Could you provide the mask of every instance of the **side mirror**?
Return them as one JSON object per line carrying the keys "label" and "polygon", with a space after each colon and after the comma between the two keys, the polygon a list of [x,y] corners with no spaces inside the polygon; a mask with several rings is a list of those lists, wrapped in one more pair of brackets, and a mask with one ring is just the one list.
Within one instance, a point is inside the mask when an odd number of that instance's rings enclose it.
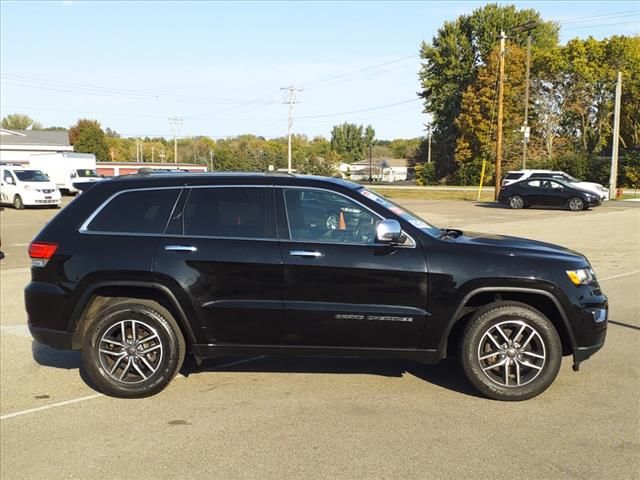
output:
{"label": "side mirror", "polygon": [[8,184],[12,184],[13,186],[14,182],[14,181],[12,177],[7,177],[5,180],[5,182]]}
{"label": "side mirror", "polygon": [[376,238],[378,242],[392,244],[402,243],[402,238],[403,236],[401,226],[397,220],[387,219],[382,221],[377,225],[376,230]]}

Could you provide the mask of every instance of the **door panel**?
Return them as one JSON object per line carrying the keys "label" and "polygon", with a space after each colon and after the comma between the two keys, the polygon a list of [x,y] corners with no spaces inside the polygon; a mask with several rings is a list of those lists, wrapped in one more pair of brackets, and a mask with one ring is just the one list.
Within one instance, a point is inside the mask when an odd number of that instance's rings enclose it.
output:
{"label": "door panel", "polygon": [[175,279],[189,300],[197,322],[206,341],[210,343],[277,344],[282,332],[283,307],[282,302],[282,262],[275,231],[275,215],[273,207],[273,189],[269,187],[192,188],[183,210],[175,213],[158,250],[155,267],[158,278],[166,277]]}
{"label": "door panel", "polygon": [[[283,344],[347,347],[414,348],[419,346],[427,315],[427,269],[422,247],[390,247],[375,244],[375,223],[381,219],[361,205],[346,197],[334,198],[330,192],[321,202],[315,201],[307,207],[304,201],[306,189],[289,189],[276,196],[278,202],[287,203],[286,212],[290,227],[290,238],[280,242],[284,268],[284,286],[283,295],[285,314]],[[318,213],[318,203],[324,204],[323,211],[338,212],[338,224],[320,221],[326,217]]]}

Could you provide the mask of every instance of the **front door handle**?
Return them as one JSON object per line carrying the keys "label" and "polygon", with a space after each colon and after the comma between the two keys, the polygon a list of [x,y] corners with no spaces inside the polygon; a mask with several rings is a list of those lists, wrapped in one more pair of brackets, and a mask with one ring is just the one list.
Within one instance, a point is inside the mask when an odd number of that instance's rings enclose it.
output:
{"label": "front door handle", "polygon": [[290,256],[294,256],[308,258],[318,258],[323,256],[324,255],[320,252],[316,251],[304,250],[292,250],[289,252]]}
{"label": "front door handle", "polygon": [[193,252],[197,251],[197,247],[189,245],[168,245],[164,247],[166,251],[176,251]]}

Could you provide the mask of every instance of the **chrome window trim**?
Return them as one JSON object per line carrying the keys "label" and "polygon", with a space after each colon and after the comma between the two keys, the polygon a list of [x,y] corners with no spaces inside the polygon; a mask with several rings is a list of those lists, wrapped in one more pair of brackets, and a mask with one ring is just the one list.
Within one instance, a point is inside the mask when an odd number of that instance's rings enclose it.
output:
{"label": "chrome window trim", "polygon": [[[366,243],[348,242],[342,242],[320,241],[316,240],[312,241],[300,240],[294,240],[291,233],[289,217],[286,202],[286,198],[284,194],[286,190],[317,190],[341,196],[355,203],[373,215],[381,220],[387,219],[369,207],[363,204],[357,200],[339,192],[320,187],[292,186],[282,185],[277,187],[282,189],[285,214],[287,222],[287,227],[289,231],[289,238],[287,241],[298,243],[318,243],[334,245],[380,246],[382,245],[375,242],[370,244]],[[392,245],[396,248],[416,248],[417,243],[411,235],[409,235],[403,228],[402,232],[411,243],[410,245]]]}
{"label": "chrome window trim", "polygon": [[171,186],[169,187],[159,187],[135,188],[119,191],[113,194],[104,201],[100,205],[85,221],[80,227],[78,231],[82,234],[111,234],[126,235],[149,236],[162,235],[163,231],[159,234],[138,232],[109,232],[97,230],[89,230],[88,226],[94,219],[112,200],[121,195],[126,193],[144,191],[167,190],[178,190],[178,195],[175,200],[172,209],[172,213],[176,202],[179,198],[180,191],[184,189],[184,186]]}

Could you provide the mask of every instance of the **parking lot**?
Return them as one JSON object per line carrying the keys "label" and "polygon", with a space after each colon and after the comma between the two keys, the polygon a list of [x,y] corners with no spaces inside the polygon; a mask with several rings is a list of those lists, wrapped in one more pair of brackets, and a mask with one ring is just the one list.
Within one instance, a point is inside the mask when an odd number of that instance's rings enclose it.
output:
{"label": "parking lot", "polygon": [[225,358],[205,362],[201,368],[187,367],[162,394],[142,400],[120,400],[103,396],[87,386],[80,368],[80,353],[54,350],[31,341],[21,292],[29,278],[28,242],[56,211],[5,209],[0,215],[3,252],[0,276],[0,458],[2,479],[107,478],[218,478],[222,479],[313,478],[464,478],[600,478],[619,479],[640,478],[640,202],[612,202],[586,212],[532,209],[514,211],[489,204],[460,201],[397,200],[437,226],[529,237],[570,247],[588,256],[611,303],[610,322],[606,346],[574,374],[569,357],[565,358],[558,379],[543,395],[522,403],[501,403],[477,396],[453,360],[427,366],[405,361],[271,357]]}

